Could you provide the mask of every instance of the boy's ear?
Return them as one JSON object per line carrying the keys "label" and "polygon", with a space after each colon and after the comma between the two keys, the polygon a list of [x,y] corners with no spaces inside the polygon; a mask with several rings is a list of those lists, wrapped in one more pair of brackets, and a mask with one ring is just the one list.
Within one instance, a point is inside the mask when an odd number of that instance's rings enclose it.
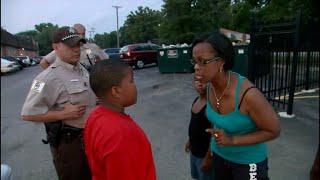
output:
{"label": "boy's ear", "polygon": [[111,93],[112,97],[116,98],[117,99],[121,98],[120,97],[121,92],[120,94],[121,91],[119,86],[113,86],[111,89]]}

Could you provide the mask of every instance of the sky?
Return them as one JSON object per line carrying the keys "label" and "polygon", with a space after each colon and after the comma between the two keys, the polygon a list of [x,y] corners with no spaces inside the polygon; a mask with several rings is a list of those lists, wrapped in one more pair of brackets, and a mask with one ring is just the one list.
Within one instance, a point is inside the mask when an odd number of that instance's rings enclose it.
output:
{"label": "sky", "polygon": [[59,26],[71,26],[76,23],[81,23],[87,28],[87,36],[89,36],[89,31],[94,30],[92,36],[97,33],[101,34],[105,32],[108,33],[117,29],[116,24],[116,9],[111,6],[121,6],[118,11],[119,17],[119,28],[121,27],[130,11],[136,11],[138,6],[148,7],[154,10],[161,10],[163,4],[163,0],[1,0],[1,27],[13,34],[24,31],[35,29],[34,25],[42,23],[49,23],[56,24]]}

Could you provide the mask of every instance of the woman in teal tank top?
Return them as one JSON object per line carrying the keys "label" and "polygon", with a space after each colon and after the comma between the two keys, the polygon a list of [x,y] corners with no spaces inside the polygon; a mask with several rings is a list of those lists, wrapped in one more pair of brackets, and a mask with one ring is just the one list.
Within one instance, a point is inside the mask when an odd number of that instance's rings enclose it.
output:
{"label": "woman in teal tank top", "polygon": [[201,82],[208,83],[207,90],[207,103],[206,114],[208,118],[214,125],[213,129],[208,129],[207,132],[212,134],[211,143],[211,149],[216,178],[220,180],[228,179],[233,180],[243,180],[268,179],[267,148],[265,142],[274,139],[280,135],[280,127],[278,117],[275,111],[262,94],[250,81],[238,74],[230,71],[234,63],[234,52],[233,47],[229,39],[225,36],[217,32],[205,35],[195,39],[192,45],[193,62],[195,70],[195,77]]}

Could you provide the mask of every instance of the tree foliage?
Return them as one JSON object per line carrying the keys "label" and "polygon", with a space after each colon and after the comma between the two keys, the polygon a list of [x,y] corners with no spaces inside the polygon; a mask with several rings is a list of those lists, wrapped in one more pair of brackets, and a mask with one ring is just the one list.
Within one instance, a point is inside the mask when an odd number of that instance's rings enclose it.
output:
{"label": "tree foliage", "polygon": [[110,48],[117,47],[117,32],[115,31],[113,31],[109,33],[100,34],[96,34],[94,38],[95,43],[100,47],[103,48]]}
{"label": "tree foliage", "polygon": [[49,29],[59,28],[58,27],[57,25],[53,25],[52,23],[41,23],[37,25],[35,25],[35,29],[40,33],[44,32]]}
{"label": "tree foliage", "polygon": [[35,40],[38,34],[38,31],[34,30],[29,30],[21,32],[20,32],[15,35],[22,36],[28,36],[34,38]]}
{"label": "tree foliage", "polygon": [[[150,41],[159,44],[191,43],[195,36],[201,33],[210,32],[219,28],[225,28],[246,33],[250,33],[250,25],[254,16],[257,21],[271,22],[286,19],[293,20],[296,16],[298,10],[301,9],[303,16],[302,22],[306,24],[310,21],[315,19],[319,22],[320,12],[317,8],[320,1],[316,0],[164,0],[161,11],[153,10],[148,7],[139,6],[136,10],[128,15],[123,26],[119,28],[120,46],[135,43],[146,42]],[[43,55],[51,51],[51,32],[59,26],[49,23],[41,23],[35,25],[35,29],[18,33],[20,35],[33,36],[39,43],[40,54]],[[109,33],[96,34],[94,38],[95,42],[102,48],[117,47],[117,32],[113,31]]]}
{"label": "tree foliage", "polygon": [[176,43],[184,41],[187,42],[191,40],[194,35],[194,29],[196,28],[195,23],[196,25],[195,18],[194,20],[190,14],[191,6],[191,5],[190,1],[184,0],[164,0],[163,11],[162,9],[164,16],[162,21],[161,21],[159,33],[160,33],[160,38],[162,42],[169,43]]}
{"label": "tree foliage", "polygon": [[54,30],[58,28],[58,25],[54,25],[51,23],[41,23],[34,26],[36,28],[33,30],[29,30],[17,33],[16,35],[25,36],[30,36],[35,39],[38,43],[39,51],[39,55],[45,55],[52,51],[52,45],[51,47],[52,41],[52,34]]}
{"label": "tree foliage", "polygon": [[52,51],[52,35],[55,30],[58,29],[58,25],[54,25],[50,23],[42,23],[38,25],[35,25],[35,28],[39,33],[37,37],[37,39],[39,47],[39,54],[41,55],[45,55],[50,52]]}
{"label": "tree foliage", "polygon": [[123,26],[120,30],[120,41],[122,45],[124,44],[135,43],[139,43],[151,41],[157,41],[158,37],[158,26],[161,20],[161,12],[159,11],[153,10],[147,7],[145,7],[139,6],[137,10],[134,12],[130,12],[130,13],[125,21]]}

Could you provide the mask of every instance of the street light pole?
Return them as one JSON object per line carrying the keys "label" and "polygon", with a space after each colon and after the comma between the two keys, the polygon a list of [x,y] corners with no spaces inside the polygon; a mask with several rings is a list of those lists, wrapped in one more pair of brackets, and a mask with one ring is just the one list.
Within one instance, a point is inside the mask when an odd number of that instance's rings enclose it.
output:
{"label": "street light pole", "polygon": [[119,48],[119,36],[118,23],[118,9],[122,7],[120,6],[112,6],[112,7],[116,8],[117,22],[117,48]]}
{"label": "street light pole", "polygon": [[92,41],[92,37],[95,31],[95,28],[91,28],[91,31],[89,31],[90,35],[88,36],[90,36],[89,41],[93,42]]}

